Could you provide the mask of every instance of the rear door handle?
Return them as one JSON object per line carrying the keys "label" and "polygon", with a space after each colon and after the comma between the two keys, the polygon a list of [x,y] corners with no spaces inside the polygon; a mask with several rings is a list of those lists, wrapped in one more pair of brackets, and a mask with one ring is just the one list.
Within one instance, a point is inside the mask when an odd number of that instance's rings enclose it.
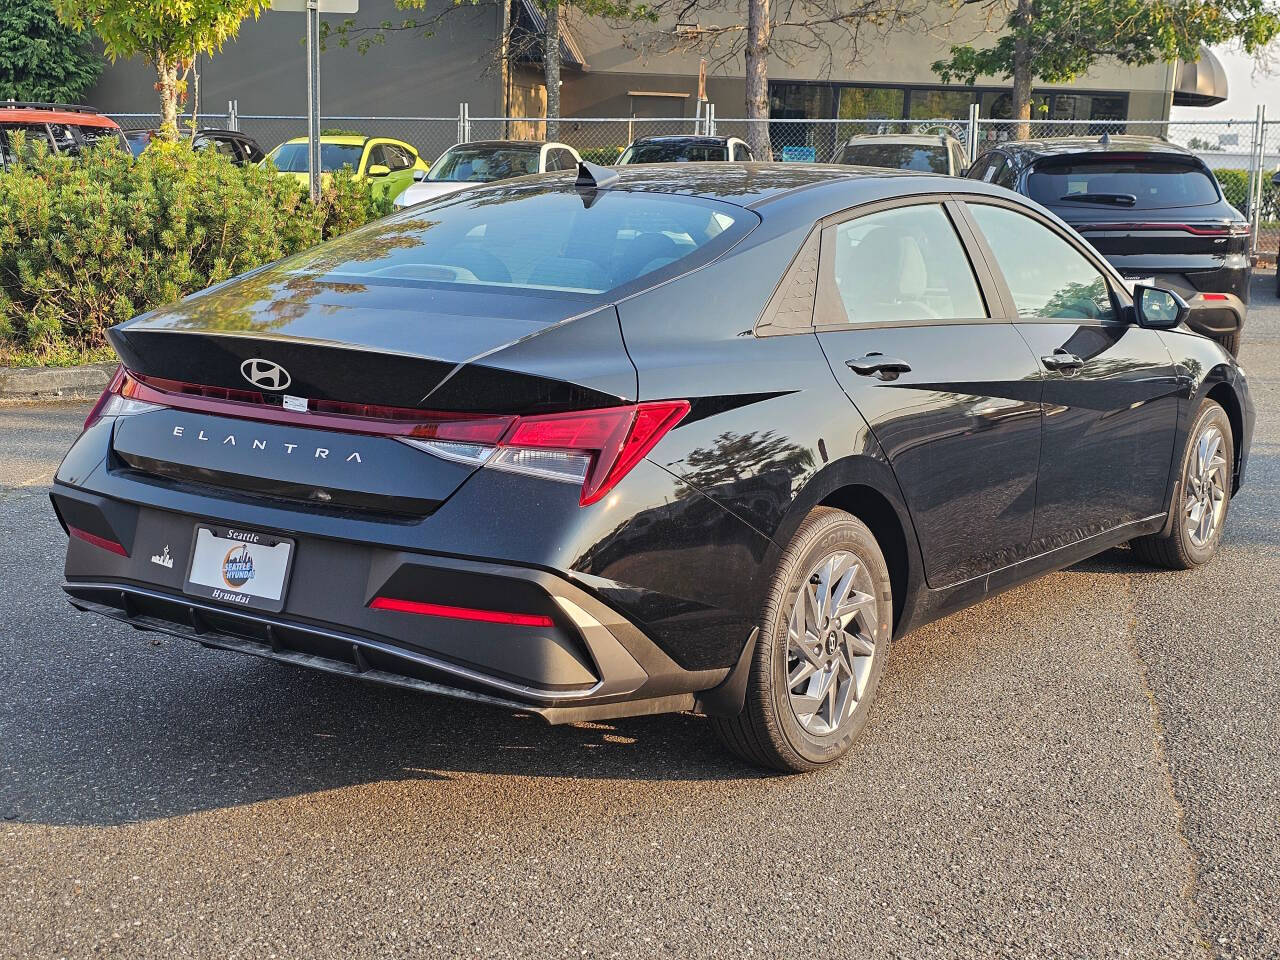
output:
{"label": "rear door handle", "polygon": [[1057,371],[1073,371],[1084,367],[1084,362],[1080,357],[1059,348],[1051,355],[1040,358],[1046,369]]}
{"label": "rear door handle", "polygon": [[846,366],[859,376],[874,376],[887,382],[896,379],[900,374],[910,372],[911,368],[907,362],[893,357],[887,357],[877,352],[872,352],[862,357],[846,360]]}

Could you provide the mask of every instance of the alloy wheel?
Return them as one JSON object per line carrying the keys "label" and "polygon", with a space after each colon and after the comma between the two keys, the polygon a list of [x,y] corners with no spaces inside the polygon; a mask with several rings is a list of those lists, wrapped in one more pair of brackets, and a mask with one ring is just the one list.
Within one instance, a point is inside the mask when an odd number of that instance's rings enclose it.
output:
{"label": "alloy wheel", "polygon": [[1223,453],[1225,445],[1223,434],[1218,424],[1209,424],[1198,437],[1187,467],[1184,506],[1184,522],[1188,537],[1194,546],[1202,548],[1211,543],[1221,527],[1227,504],[1227,463]]}
{"label": "alloy wheel", "polygon": [[799,724],[812,736],[826,736],[836,731],[852,714],[866,690],[874,659],[879,626],[872,574],[854,553],[840,550],[821,559],[809,573],[795,599],[788,620],[787,683],[790,705]]}

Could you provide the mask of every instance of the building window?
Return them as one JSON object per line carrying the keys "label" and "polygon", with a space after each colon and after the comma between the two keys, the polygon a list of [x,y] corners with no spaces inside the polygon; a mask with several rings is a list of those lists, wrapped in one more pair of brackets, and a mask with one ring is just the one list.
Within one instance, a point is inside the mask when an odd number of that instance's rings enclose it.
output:
{"label": "building window", "polygon": [[974,96],[972,90],[938,89],[911,89],[909,100],[909,118],[915,120],[944,119],[967,119]]}

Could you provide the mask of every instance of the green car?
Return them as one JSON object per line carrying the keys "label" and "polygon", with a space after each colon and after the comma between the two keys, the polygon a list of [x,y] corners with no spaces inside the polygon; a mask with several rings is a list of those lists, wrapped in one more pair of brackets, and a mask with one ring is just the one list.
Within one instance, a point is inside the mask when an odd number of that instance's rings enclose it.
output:
{"label": "green car", "polygon": [[[357,135],[322,135],[320,139],[321,177],[346,167],[353,169],[356,181],[368,181],[372,191],[381,196],[394,197],[413,183],[414,171],[427,171],[430,165],[422,159],[412,145],[398,139]],[[293,177],[306,186],[309,178],[308,143],[307,137],[299,137],[278,145],[267,157],[281,174]]]}

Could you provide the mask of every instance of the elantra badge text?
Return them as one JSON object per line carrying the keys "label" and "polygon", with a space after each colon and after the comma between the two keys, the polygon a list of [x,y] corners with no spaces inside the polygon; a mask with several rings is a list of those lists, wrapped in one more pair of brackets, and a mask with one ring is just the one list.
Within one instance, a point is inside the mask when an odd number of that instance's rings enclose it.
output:
{"label": "elantra badge text", "polygon": [[[222,445],[239,446],[235,433],[227,433],[220,441],[206,434],[205,430],[200,429],[196,435],[189,438],[203,442],[218,442]],[[318,447],[313,447],[313,459],[328,460],[332,451],[328,448]],[[266,451],[268,447],[268,441],[257,439],[248,440],[250,450],[258,451]],[[295,443],[277,442],[278,446],[283,449],[286,455],[291,455],[301,446]],[[344,458],[345,462],[364,463],[361,454],[357,451],[353,451]],[[172,432],[172,437],[183,438],[187,437],[184,426],[174,426]]]}
{"label": "elantra badge text", "polygon": [[258,358],[251,358],[244,361],[241,365],[241,372],[247,381],[256,386],[271,390],[282,390],[288,387],[292,381],[288,372],[281,366],[271,361]]}

